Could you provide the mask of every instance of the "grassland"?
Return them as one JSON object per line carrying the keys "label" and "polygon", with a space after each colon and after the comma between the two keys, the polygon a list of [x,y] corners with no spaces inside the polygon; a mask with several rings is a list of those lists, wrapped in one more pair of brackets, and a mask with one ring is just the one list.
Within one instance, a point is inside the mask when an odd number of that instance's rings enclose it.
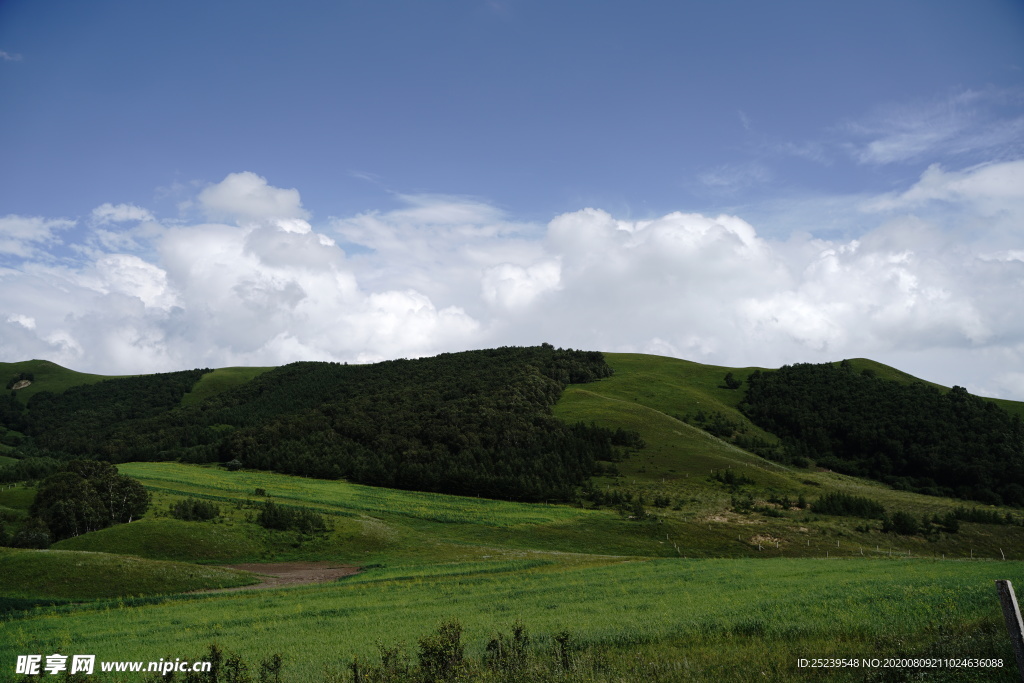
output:
{"label": "grassland", "polygon": [[[335,583],[269,591],[121,601],[97,600],[75,607],[38,607],[6,623],[15,639],[0,659],[22,651],[94,651],[102,658],[152,660],[167,656],[198,657],[211,641],[254,661],[274,651],[286,654],[288,681],[344,680],[351,658],[374,662],[378,643],[397,645],[414,661],[417,641],[446,619],[462,623],[469,656],[479,658],[488,640],[519,621],[529,628],[538,662],[551,657],[554,635],[567,629],[578,646],[572,680],[617,680],[641,664],[665,680],[739,680],[738,672],[765,671],[771,680],[798,679],[797,657],[974,656],[1011,657],[992,581],[1005,578],[1024,586],[1024,562],[942,558],[927,542],[874,536],[883,544],[878,551],[857,547],[824,520],[807,523],[812,546],[792,543],[756,551],[748,540],[751,528],[779,522],[735,515],[713,523],[713,533],[697,533],[708,524],[686,523],[686,511],[664,511],[657,522],[632,521],[613,511],[531,505],[388,490],[270,474],[166,463],[131,463],[120,468],[145,482],[155,495],[154,512],[144,520],[62,542],[55,546],[198,562],[326,558],[369,567],[364,573]],[[267,531],[246,520],[258,487],[280,504],[315,508],[330,517],[334,528],[322,538]],[[160,513],[171,501],[197,494],[219,502],[223,515],[215,522],[180,522]],[[735,559],[682,559],[664,534],[677,540]],[[985,525],[964,525],[976,540],[1007,529]],[[142,638],[129,644],[117,635],[128,631]],[[742,543],[729,535],[745,528]],[[1001,680],[1014,680],[1007,668]]]}
{"label": "grassland", "polygon": [[[282,681],[352,681],[351,661],[378,662],[378,646],[395,647],[414,664],[418,640],[446,620],[458,619],[469,657],[479,662],[490,639],[522,622],[531,636],[531,673],[518,679],[574,681],[817,680],[822,672],[797,669],[800,657],[988,657],[1004,659],[1000,670],[831,670],[829,680],[1016,680],[993,581],[1004,578],[1024,587],[1024,527],[963,522],[959,533],[927,538],[880,533],[878,522],[767,504],[769,496],[804,496],[809,502],[832,490],[866,497],[915,516],[943,514],[965,503],[903,492],[857,478],[766,462],[678,419],[699,410],[720,413],[758,433],[736,408],[743,393],[721,387],[726,371],[743,380],[752,371],[635,354],[607,354],[616,375],[591,384],[570,387],[554,410],[559,418],[638,430],[648,445],[618,465],[620,476],[597,479],[598,488],[671,500],[641,520],[624,511],[564,505],[539,505],[374,488],[335,481],[172,463],[125,463],[120,472],[140,479],[153,495],[152,511],[142,520],[60,542],[45,554],[16,550],[0,556],[0,598],[57,600],[60,577],[78,572],[81,582],[67,589],[80,603],[40,605],[7,614],[0,623],[0,682],[20,653],[93,652],[101,659],[150,661],[163,657],[197,658],[214,642],[254,663],[277,651],[286,657]],[[282,589],[216,594],[182,594],[192,582],[244,581],[213,564],[286,560],[327,560],[366,567],[363,573],[334,582]],[[329,519],[331,530],[315,535],[266,530],[252,522],[256,507],[264,501],[315,510]],[[195,402],[258,374],[261,368],[220,370],[207,375],[185,399]],[[192,496],[217,502],[222,515],[209,522],[183,522],[168,515],[170,503]],[[0,507],[23,514],[32,500],[32,488],[0,489]],[[914,379],[872,361],[853,360],[854,366],[907,382]],[[736,491],[709,477],[728,469],[751,480]],[[761,511],[736,511],[733,497],[749,494]],[[559,659],[556,635],[568,633],[572,656]],[[98,584],[111,575],[122,583],[114,590]],[[142,681],[136,673],[102,680]]]}
{"label": "grassland", "polygon": [[21,373],[31,373],[35,376],[30,386],[17,390],[16,395],[26,403],[31,396],[41,391],[49,391],[55,393],[60,393],[73,386],[94,383],[119,376],[108,376],[77,372],[45,360],[31,360],[9,363],[0,361],[0,380],[6,383],[7,379]]}
{"label": "grassland", "polygon": [[102,553],[0,548],[0,574],[3,578],[3,597],[53,599],[87,599],[139,595],[160,594],[245,585],[257,582],[251,573],[184,563],[154,561],[139,557]]}
{"label": "grassland", "polygon": [[204,374],[188,394],[182,398],[182,405],[192,405],[200,403],[206,399],[245,383],[265,372],[274,368],[271,367],[229,367],[216,369],[209,373]]}
{"label": "grassland", "polygon": [[[583,680],[611,680],[582,655],[601,649],[606,674],[630,675],[638,664],[676,667],[676,675],[661,680],[708,680],[728,673],[724,680],[777,680],[797,677],[797,657],[975,656],[1001,658],[1008,663],[1012,654],[1002,630],[993,579],[1024,578],[1024,565],[1016,563],[833,559],[829,560],[653,560],[590,562],[503,561],[375,570],[336,583],[274,591],[201,596],[138,604],[99,602],[75,608],[43,608],[5,625],[9,637],[0,648],[0,661],[11,662],[15,654],[27,652],[90,652],[102,659],[154,660],[161,656],[198,657],[206,643],[214,642],[255,662],[273,652],[286,653],[286,680],[317,681],[340,677],[353,657],[374,662],[378,643],[399,645],[413,656],[416,641],[443,620],[458,619],[471,657],[479,657],[488,638],[520,621],[531,631],[538,658],[552,648],[552,635],[567,630],[580,647],[578,667]],[[1011,668],[1004,667],[993,680],[1014,680]]]}

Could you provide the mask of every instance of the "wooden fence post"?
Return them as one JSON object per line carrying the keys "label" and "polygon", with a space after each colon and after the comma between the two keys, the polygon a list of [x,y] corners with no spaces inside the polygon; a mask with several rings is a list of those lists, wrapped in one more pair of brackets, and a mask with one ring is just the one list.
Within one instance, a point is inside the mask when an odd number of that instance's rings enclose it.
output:
{"label": "wooden fence post", "polygon": [[1024,626],[1014,591],[1010,580],[996,580],[997,589],[1004,616],[1005,622],[1010,635],[1016,659],[1018,670],[1024,681]]}

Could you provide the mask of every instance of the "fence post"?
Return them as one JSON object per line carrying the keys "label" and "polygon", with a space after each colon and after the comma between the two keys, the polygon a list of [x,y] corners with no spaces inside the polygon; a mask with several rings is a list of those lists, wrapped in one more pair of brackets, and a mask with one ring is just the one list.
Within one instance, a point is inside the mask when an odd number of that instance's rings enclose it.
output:
{"label": "fence post", "polygon": [[1014,591],[1010,580],[996,580],[996,584],[1005,622],[1010,635],[1016,659],[1018,670],[1024,681],[1024,625]]}

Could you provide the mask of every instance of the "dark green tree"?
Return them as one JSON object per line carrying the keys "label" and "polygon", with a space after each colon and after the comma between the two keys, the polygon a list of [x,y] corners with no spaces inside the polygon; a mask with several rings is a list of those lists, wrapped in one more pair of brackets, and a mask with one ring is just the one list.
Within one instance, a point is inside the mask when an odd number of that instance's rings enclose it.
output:
{"label": "dark green tree", "polygon": [[114,466],[107,463],[88,460],[74,460],[65,464],[62,470],[43,479],[29,513],[46,523],[54,540],[72,537],[104,528],[113,524],[130,522],[143,515],[149,506],[150,495],[138,481],[119,474]]}
{"label": "dark green tree", "polygon": [[50,476],[40,485],[35,499],[30,508],[31,515],[40,519],[46,524],[55,540],[71,537],[98,530],[110,525],[110,513],[104,506],[102,498],[89,480],[75,472],[63,471]]}

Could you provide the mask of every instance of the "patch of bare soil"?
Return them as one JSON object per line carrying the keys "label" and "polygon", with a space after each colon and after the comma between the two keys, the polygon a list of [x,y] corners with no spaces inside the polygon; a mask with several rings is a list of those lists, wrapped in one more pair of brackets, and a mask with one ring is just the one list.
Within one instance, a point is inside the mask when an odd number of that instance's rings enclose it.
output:
{"label": "patch of bare soil", "polygon": [[32,382],[28,380],[21,380],[17,382],[12,386],[12,390],[18,390],[30,386]]}
{"label": "patch of bare soil", "polygon": [[307,584],[329,582],[345,576],[354,575],[360,571],[359,567],[328,562],[284,562],[282,563],[256,563],[221,565],[222,567],[252,572],[263,577],[263,581],[257,584],[221,589],[195,591],[201,593],[238,591],[277,588]]}

